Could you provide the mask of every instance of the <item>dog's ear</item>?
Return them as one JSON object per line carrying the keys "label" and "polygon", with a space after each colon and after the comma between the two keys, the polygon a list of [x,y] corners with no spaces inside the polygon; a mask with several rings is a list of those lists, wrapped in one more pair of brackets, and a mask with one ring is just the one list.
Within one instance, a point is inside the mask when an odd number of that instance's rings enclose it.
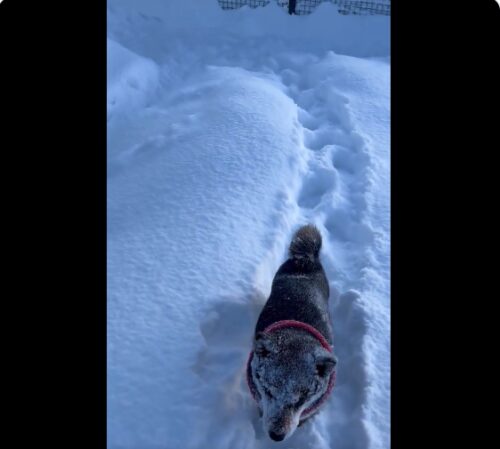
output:
{"label": "dog's ear", "polygon": [[258,332],[255,336],[254,349],[255,352],[259,357],[264,358],[273,352],[273,345],[271,339],[266,334],[262,332]]}
{"label": "dog's ear", "polygon": [[337,363],[337,358],[332,354],[328,354],[330,355],[322,356],[316,360],[316,373],[318,376],[323,378],[328,376],[335,370]]}

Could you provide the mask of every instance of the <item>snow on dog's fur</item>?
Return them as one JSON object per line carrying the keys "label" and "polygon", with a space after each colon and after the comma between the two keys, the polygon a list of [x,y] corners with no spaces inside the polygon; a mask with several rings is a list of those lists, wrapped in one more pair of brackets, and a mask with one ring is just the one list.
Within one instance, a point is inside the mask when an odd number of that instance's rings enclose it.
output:
{"label": "snow on dog's fur", "polygon": [[317,228],[309,224],[299,229],[295,234],[290,245],[290,258],[281,265],[274,278],[271,293],[260,315],[256,326],[254,344],[254,354],[251,364],[251,374],[258,392],[258,402],[263,421],[264,429],[273,440],[280,441],[290,436],[301,423],[301,413],[326,393],[331,373],[335,368],[337,360],[333,354],[327,351],[315,337],[306,330],[298,328],[284,328],[268,333],[263,332],[270,324],[285,320],[296,320],[307,324],[319,331],[331,346],[333,337],[328,309],[329,285],[319,258],[321,246],[321,236]]}

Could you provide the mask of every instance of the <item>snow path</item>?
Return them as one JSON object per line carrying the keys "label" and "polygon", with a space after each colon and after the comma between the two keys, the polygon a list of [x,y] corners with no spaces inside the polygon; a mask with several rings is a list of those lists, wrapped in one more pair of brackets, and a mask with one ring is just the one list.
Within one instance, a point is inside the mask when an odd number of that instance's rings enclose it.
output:
{"label": "snow path", "polygon": [[[322,412],[281,445],[288,448],[385,449],[389,447],[389,253],[389,61],[385,58],[363,59],[322,51],[290,51],[286,40],[264,37],[246,38],[244,53],[237,50],[241,43],[233,36],[208,36],[202,41],[190,35],[177,39],[162,35],[161,20],[139,14],[126,17],[129,28],[114,26],[108,44],[121,58],[114,67],[123,77],[107,81],[116,87],[108,97],[108,270],[121,273],[108,281],[108,335],[120,336],[107,345],[111,361],[108,410],[129,413],[109,423],[110,448],[173,448],[260,449],[277,447],[262,431],[243,373],[257,316],[269,293],[274,272],[284,260],[291,235],[299,225],[312,222],[320,228],[324,241],[322,258],[330,283],[335,348],[340,363],[334,395]],[[111,11],[108,21],[112,24],[124,19]],[[193,254],[197,264],[182,259],[183,254]],[[251,160],[252,171],[238,170]],[[125,302],[125,292],[138,300]],[[176,285],[181,291],[170,291],[169,284]],[[178,271],[184,276],[179,285]],[[171,272],[162,268],[176,266]]]}
{"label": "snow path", "polygon": [[[366,403],[371,395],[388,398],[389,380],[387,374],[389,340],[383,338],[380,343],[387,351],[376,351],[377,327],[368,337],[369,313],[386,328],[388,321],[388,297],[386,307],[374,307],[371,302],[385,296],[388,288],[389,259],[376,262],[382,274],[368,268],[378,253],[371,250],[373,245],[385,246],[382,252],[389,254],[389,216],[387,188],[383,190],[386,196],[378,197],[379,181],[373,183],[372,176],[382,177],[382,186],[388,186],[389,167],[379,162],[389,160],[387,134],[378,132],[379,141],[372,143],[368,137],[373,130],[361,131],[363,124],[356,122],[356,112],[352,114],[350,104],[363,115],[374,114],[387,123],[389,116],[389,97],[385,93],[386,104],[372,104],[363,97],[372,95],[371,89],[387,89],[387,63],[380,62],[381,86],[373,86],[373,79],[365,80],[360,76],[354,92],[350,96],[347,89],[341,94],[333,86],[340,86],[343,77],[338,75],[338,64],[347,58],[330,53],[318,65],[330,64],[333,73],[323,79],[313,75],[316,67],[307,56],[302,59],[284,57],[281,65],[273,67],[283,83],[283,88],[297,106],[303,153],[309,163],[301,178],[301,188],[287,209],[294,228],[303,223],[315,223],[322,231],[324,242],[322,258],[331,286],[331,310],[334,321],[335,344],[340,362],[334,397],[318,420],[307,424],[287,442],[289,448],[318,447],[347,448],[389,447],[387,410],[374,410],[368,417]],[[285,236],[258,269],[257,280],[265,278],[254,297],[235,303],[234,298],[223,301],[214,308],[214,319],[210,319],[202,326],[206,344],[200,356],[204,378],[210,372],[209,382],[218,382],[227,368],[226,360],[217,368],[217,359],[224,353],[234,355],[234,365],[241,367],[221,390],[227,392],[227,385],[238,385],[238,394],[246,393],[243,368],[248,348],[248,340],[261,307],[270,290],[271,275],[285,258],[291,227],[283,227],[279,233]],[[258,446],[240,441],[241,429],[235,428],[228,447],[272,448],[276,445],[261,435],[258,420],[254,415],[254,430],[261,439]],[[370,363],[385,381],[381,392],[372,386],[365,363]],[[227,335],[235,336],[233,345],[228,349]],[[367,345],[372,354],[373,361],[366,360]],[[239,323],[228,330],[227,322]],[[378,426],[387,432],[384,436],[379,434]],[[385,284],[377,290],[377,282]],[[242,413],[242,420],[250,412]],[[377,411],[383,419],[376,419]],[[219,436],[216,431],[214,443]],[[381,152],[372,157],[374,151]],[[376,201],[384,204],[370,204]],[[389,407],[388,401],[382,405]]]}

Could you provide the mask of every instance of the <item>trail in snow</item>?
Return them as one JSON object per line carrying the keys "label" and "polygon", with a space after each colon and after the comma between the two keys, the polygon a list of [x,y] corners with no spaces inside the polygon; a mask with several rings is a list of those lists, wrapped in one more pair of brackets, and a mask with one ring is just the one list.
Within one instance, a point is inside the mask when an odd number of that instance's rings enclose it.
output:
{"label": "trail in snow", "polygon": [[[322,258],[331,286],[331,311],[334,318],[335,344],[340,359],[339,372],[334,398],[316,423],[307,424],[288,441],[289,447],[319,447],[322,443],[334,448],[369,448],[364,409],[368,384],[363,348],[368,325],[368,318],[360,292],[365,290],[362,271],[368,265],[369,249],[374,240],[374,232],[367,221],[368,212],[365,197],[369,190],[368,170],[371,161],[365,141],[356,131],[348,109],[349,99],[336,91],[327,78],[323,83],[298,86],[298,82],[307,78],[311,62],[295,58],[283,60],[283,66],[275,69],[283,82],[283,89],[297,105],[303,153],[309,164],[301,179],[302,186],[289,209],[295,227],[304,223],[313,222],[320,228],[324,237]],[[202,327],[207,346],[199,353],[205,376],[212,371],[208,381],[218,383],[227,371],[227,359],[217,368],[217,359],[226,351],[227,355],[233,354],[236,377],[230,377],[227,383],[245,389],[242,369],[256,318],[271,285],[267,276],[265,287],[246,300],[235,302],[235,298],[228,298],[215,306],[213,316]],[[279,262],[284,260],[288,240],[281,242],[280,251],[273,251],[269,256],[271,260],[262,263],[271,274],[277,267],[276,254],[280,254]],[[260,444],[248,447],[274,447],[274,443],[261,436]],[[260,435],[258,420],[254,417],[254,431]],[[231,335],[235,345],[228,348],[227,335]],[[229,330],[226,323],[239,323]],[[237,440],[239,429],[235,429],[234,444]],[[247,447],[246,442],[240,442],[236,447]],[[220,389],[227,393],[227,385]],[[372,439],[375,433],[371,428]]]}
{"label": "trail in snow", "polygon": [[289,448],[381,449],[389,447],[389,137],[389,65],[386,59],[361,59],[309,48],[290,50],[289,40],[274,37],[207,34],[202,38],[185,35],[176,40],[161,27],[162,19],[142,14],[122,15],[112,10],[107,21],[112,25],[109,45],[114,57],[108,81],[108,274],[109,282],[108,317],[108,428],[109,448],[175,448],[260,449],[277,447],[262,432],[255,405],[246,388],[244,369],[257,316],[268,295],[274,273],[285,258],[290,236],[299,225],[311,222],[317,224],[324,238],[322,258],[330,283],[335,348],[340,360],[334,395],[320,415],[303,426],[281,446]]}

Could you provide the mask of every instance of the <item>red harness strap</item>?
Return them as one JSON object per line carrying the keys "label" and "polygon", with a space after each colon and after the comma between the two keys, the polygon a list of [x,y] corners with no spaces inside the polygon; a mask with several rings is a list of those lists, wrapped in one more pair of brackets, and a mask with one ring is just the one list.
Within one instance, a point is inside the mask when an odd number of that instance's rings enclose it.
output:
{"label": "red harness strap", "polygon": [[[314,336],[328,352],[332,353],[333,349],[321,333],[311,325],[303,322],[292,320],[282,320],[269,325],[264,331],[264,333],[270,333],[279,329],[293,327],[305,330]],[[326,392],[314,403],[302,412],[300,419],[301,421],[312,415],[326,400],[333,389],[337,372],[333,371],[330,376],[328,386]],[[247,377],[247,383],[254,400],[258,401],[259,394],[253,379],[251,371],[251,362],[253,358],[253,351],[251,351],[248,358],[246,371]]]}

